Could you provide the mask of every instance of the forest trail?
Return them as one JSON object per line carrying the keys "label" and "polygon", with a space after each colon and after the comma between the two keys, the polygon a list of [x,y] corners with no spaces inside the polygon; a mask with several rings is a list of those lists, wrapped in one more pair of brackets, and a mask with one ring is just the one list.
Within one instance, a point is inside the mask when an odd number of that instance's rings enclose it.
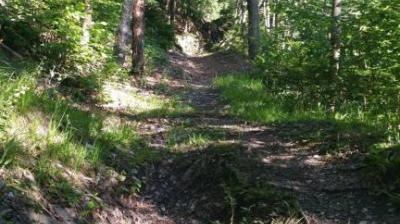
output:
{"label": "forest trail", "polygon": [[[212,82],[217,75],[231,74],[249,71],[251,67],[244,58],[233,53],[218,53],[200,56],[188,56],[182,53],[170,52],[168,67],[143,78],[141,84],[132,86],[122,82],[111,103],[103,106],[87,105],[89,109],[101,113],[110,120],[134,125],[141,141],[136,147],[147,149],[146,154],[141,154],[134,148],[124,149],[116,145],[105,164],[89,176],[71,171],[66,173],[82,184],[82,195],[102,205],[92,209],[88,220],[80,207],[70,207],[55,199],[47,200],[43,198],[39,212],[30,205],[26,206],[23,201],[27,199],[16,197],[10,190],[5,201],[0,201],[0,210],[14,218],[15,223],[115,223],[159,224],[242,223],[240,214],[246,214],[244,209],[235,207],[237,203],[246,204],[246,209],[255,209],[252,203],[269,202],[261,205],[257,218],[266,222],[291,224],[304,223],[310,224],[349,223],[361,224],[400,223],[399,211],[385,199],[369,195],[372,189],[365,180],[362,163],[364,155],[357,150],[366,140],[355,133],[345,133],[332,121],[317,121],[285,122],[263,125],[235,118],[227,113],[228,105],[224,103]],[[139,114],[129,110],[129,104],[139,108],[141,101],[137,95],[128,95],[132,88],[143,96],[156,95],[162,99],[177,99],[180,105],[189,105],[192,109],[170,113],[160,112],[158,108],[148,108]],[[334,154],[325,153],[352,138],[351,150]],[[132,158],[147,161],[140,167],[129,162]],[[27,170],[20,169],[18,175],[29,178],[33,175]],[[244,202],[244,195],[250,195],[249,202]],[[277,221],[282,216],[290,219]],[[5,172],[0,168],[0,178]]]}
{"label": "forest trail", "polygon": [[[163,215],[170,217],[177,223],[200,223],[219,218],[221,205],[225,197],[217,190],[213,190],[218,183],[212,183],[218,178],[209,173],[217,174],[222,165],[238,170],[254,183],[261,181],[296,195],[305,223],[400,223],[400,217],[392,205],[369,195],[369,185],[363,182],[362,161],[363,157],[361,153],[331,155],[321,153],[325,149],[340,143],[339,136],[335,131],[335,125],[329,122],[317,121],[295,122],[266,125],[253,124],[227,116],[224,111],[225,106],[218,97],[218,92],[212,87],[212,80],[217,75],[246,71],[251,67],[243,58],[229,53],[219,53],[205,56],[191,57],[178,53],[170,53],[169,57],[174,74],[169,83],[167,94],[180,96],[180,100],[194,106],[195,113],[160,119],[150,119],[142,125],[141,129],[147,133],[154,132],[146,137],[152,145],[161,148],[166,148],[167,141],[164,131],[176,127],[184,129],[176,134],[176,139],[188,137],[192,133],[204,133],[208,138],[208,142],[197,149],[192,147],[182,147],[145,171],[145,183],[144,197],[156,205]],[[316,142],[313,137],[319,132],[326,132],[330,135],[322,142]],[[149,88],[157,88],[157,79],[153,79]]]}

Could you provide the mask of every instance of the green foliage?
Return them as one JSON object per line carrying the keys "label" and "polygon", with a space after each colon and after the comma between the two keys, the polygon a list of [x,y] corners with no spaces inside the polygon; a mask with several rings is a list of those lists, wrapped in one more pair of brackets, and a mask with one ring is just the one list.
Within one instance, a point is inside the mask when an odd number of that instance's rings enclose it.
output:
{"label": "green foliage", "polygon": [[11,165],[15,160],[17,155],[22,153],[21,150],[21,146],[16,142],[12,140],[10,140],[6,142],[0,142],[0,144],[3,144],[2,146],[0,145],[0,156],[1,154],[0,161],[0,167],[2,168]]}
{"label": "green foliage", "polygon": [[151,2],[147,4],[146,11],[146,16],[145,20],[146,24],[145,41],[145,48],[146,70],[149,72],[153,71],[157,66],[164,65],[167,63],[167,56],[166,51],[174,46],[175,41],[174,30],[174,26],[168,23],[168,20],[166,14],[162,9],[161,3]]}
{"label": "green foliage", "polygon": [[[278,24],[267,30],[262,19],[262,28],[261,51],[254,63],[257,73],[256,78],[236,77],[231,76],[217,80],[217,84],[222,90],[224,96],[232,106],[227,110],[233,114],[248,120],[266,122],[305,119],[320,119],[339,120],[348,123],[361,123],[379,129],[387,138],[387,146],[396,145],[400,142],[399,91],[400,51],[399,44],[400,34],[398,25],[400,21],[398,10],[399,2],[389,0],[377,1],[351,0],[342,2],[341,27],[341,51],[339,76],[331,78],[332,48],[330,41],[333,21],[331,14],[332,5],[330,1],[311,0],[305,2],[289,1],[270,2],[270,15],[278,15]],[[398,162],[393,149],[376,148],[369,157],[370,170],[376,182],[381,183],[388,194],[398,195],[398,185]],[[230,32],[233,36],[232,41],[239,44],[239,49],[244,50],[246,44],[237,40],[238,35],[244,34],[246,24],[237,23]]]}
{"label": "green foliage", "polygon": [[[5,166],[10,165],[14,160],[16,155],[20,152],[18,144],[13,140],[13,136],[7,136],[6,130],[8,127],[8,122],[10,118],[10,114],[12,114],[15,108],[15,104],[29,92],[34,88],[37,69],[28,64],[16,64],[8,63],[4,65],[0,64],[0,90],[1,88],[0,97],[0,166]],[[2,56],[1,51],[0,56]]]}
{"label": "green foliage", "polygon": [[180,3],[181,12],[180,13],[182,17],[186,19],[189,18],[196,22],[199,21],[205,21],[210,22],[217,19],[221,16],[221,11],[226,8],[230,5],[231,1],[224,1],[204,0],[182,0]]}
{"label": "green foliage", "polygon": [[85,46],[81,44],[81,40],[83,32],[83,21],[86,14],[84,1],[59,0],[43,1],[6,0],[5,7],[0,7],[0,14],[5,15],[0,18],[1,30],[1,35],[5,44],[18,51],[42,60],[48,69],[55,69],[59,71],[73,70],[82,73],[86,71],[98,68],[100,63],[111,57],[112,45],[114,41],[113,34],[118,21],[118,14],[122,3],[115,1],[92,1],[93,13],[93,24],[91,24],[91,36],[89,45]]}
{"label": "green foliage", "polygon": [[322,108],[317,106],[311,109],[303,107],[301,100],[295,92],[287,91],[275,94],[269,92],[263,83],[262,79],[258,78],[253,78],[248,75],[232,75],[228,76],[219,77],[215,80],[214,85],[221,90],[222,96],[230,105],[228,112],[234,115],[250,121],[256,121],[268,123],[273,122],[297,120],[320,119],[328,118],[327,117]]}
{"label": "green foliage", "polygon": [[396,203],[400,204],[400,175],[399,177],[400,169],[400,148],[398,145],[387,148],[383,147],[377,147],[372,150],[371,155],[368,157],[366,162],[370,181],[371,181],[380,185],[375,189],[377,194],[384,194],[389,196]]}

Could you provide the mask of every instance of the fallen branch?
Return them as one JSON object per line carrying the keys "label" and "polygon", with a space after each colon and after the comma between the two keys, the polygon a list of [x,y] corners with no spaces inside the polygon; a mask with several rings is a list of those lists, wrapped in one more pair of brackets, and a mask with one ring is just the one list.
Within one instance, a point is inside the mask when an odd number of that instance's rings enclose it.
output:
{"label": "fallen branch", "polygon": [[1,42],[1,39],[0,42],[0,46],[9,52],[14,56],[21,60],[23,59],[23,56],[18,53],[6,45]]}

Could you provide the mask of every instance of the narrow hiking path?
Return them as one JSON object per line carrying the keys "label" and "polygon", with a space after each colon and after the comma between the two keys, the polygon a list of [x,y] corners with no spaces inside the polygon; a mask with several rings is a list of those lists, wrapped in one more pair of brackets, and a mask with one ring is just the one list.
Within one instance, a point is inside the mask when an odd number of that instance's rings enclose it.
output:
{"label": "narrow hiking path", "polygon": [[[163,215],[170,217],[177,223],[200,223],[221,218],[222,201],[225,200],[223,192],[216,190],[216,177],[206,173],[218,173],[221,166],[233,167],[246,175],[253,183],[261,181],[285,191],[290,192],[296,196],[305,222],[314,223],[400,223],[400,214],[390,203],[379,201],[368,194],[370,187],[363,180],[362,164],[363,154],[354,151],[347,154],[332,155],[320,153],[327,147],[334,147],[339,135],[333,123],[319,121],[295,122],[266,125],[253,124],[227,116],[224,110],[228,105],[224,105],[212,85],[213,77],[227,73],[246,71],[251,67],[240,57],[233,54],[219,53],[205,56],[191,57],[178,53],[170,53],[169,57],[173,73],[167,86],[166,94],[178,96],[184,102],[193,106],[195,112],[164,118],[150,119],[141,126],[142,131],[149,133],[146,137],[152,145],[162,149],[168,148],[168,130],[180,128],[174,134],[175,141],[182,142],[193,134],[202,134],[207,137],[207,142],[198,146],[180,147],[176,149],[175,153],[169,154],[159,163],[145,170],[143,196],[157,206]],[[316,142],[313,137],[317,132],[327,132],[331,136],[322,142]],[[155,78],[148,82],[149,89],[157,89],[159,84]]]}

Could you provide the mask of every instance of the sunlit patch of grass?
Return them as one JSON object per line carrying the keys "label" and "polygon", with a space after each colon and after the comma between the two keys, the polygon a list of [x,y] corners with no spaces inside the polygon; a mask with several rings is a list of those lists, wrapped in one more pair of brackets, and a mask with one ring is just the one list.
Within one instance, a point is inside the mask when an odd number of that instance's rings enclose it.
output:
{"label": "sunlit patch of grass", "polygon": [[301,120],[318,119],[323,119],[327,118],[322,108],[316,107],[311,110],[299,110],[298,103],[290,94],[274,95],[276,96],[271,95],[265,87],[261,79],[253,78],[246,75],[233,75],[229,76],[222,76],[215,79],[214,84],[221,92],[223,99],[229,103],[228,113],[242,118],[251,121],[263,122],[267,123],[272,122]]}
{"label": "sunlit patch of grass", "polygon": [[105,83],[103,96],[104,95],[107,102],[103,107],[108,109],[115,110],[121,110],[135,115],[150,116],[157,116],[170,115],[180,113],[186,113],[192,110],[188,105],[183,105],[178,101],[174,99],[158,96],[149,92],[145,92],[141,91],[135,87],[128,85],[124,85],[116,83]]}
{"label": "sunlit patch of grass", "polygon": [[393,125],[397,116],[393,114],[377,114],[377,108],[364,109],[362,105],[352,102],[337,103],[335,112],[332,112],[330,107],[326,106],[323,102],[318,102],[311,98],[304,96],[299,92],[292,90],[282,90],[279,92],[271,92],[264,83],[263,79],[259,78],[254,74],[237,74],[217,77],[214,81],[214,85],[221,91],[222,98],[229,104],[227,111],[229,114],[251,121],[266,123],[279,122],[317,120],[325,120],[345,124],[355,125],[360,124],[373,127],[376,129],[387,130],[390,138],[394,140],[397,135]]}
{"label": "sunlit patch of grass", "polygon": [[77,169],[81,167],[85,163],[85,159],[87,155],[87,149],[73,140],[71,134],[68,130],[60,131],[58,126],[55,125],[54,122],[47,120],[43,113],[35,113],[25,117],[21,116],[14,119],[10,124],[9,132],[8,134],[21,143],[25,152],[34,157],[31,158],[23,156],[20,160],[30,160],[38,156],[48,158],[54,161],[60,161]]}
{"label": "sunlit patch of grass", "polygon": [[181,151],[202,149],[205,148],[211,144],[219,142],[225,140],[226,136],[225,131],[221,130],[217,130],[201,127],[195,128],[188,126],[183,125],[181,126],[177,126],[168,131],[166,135],[166,143],[168,148],[173,151]]}

